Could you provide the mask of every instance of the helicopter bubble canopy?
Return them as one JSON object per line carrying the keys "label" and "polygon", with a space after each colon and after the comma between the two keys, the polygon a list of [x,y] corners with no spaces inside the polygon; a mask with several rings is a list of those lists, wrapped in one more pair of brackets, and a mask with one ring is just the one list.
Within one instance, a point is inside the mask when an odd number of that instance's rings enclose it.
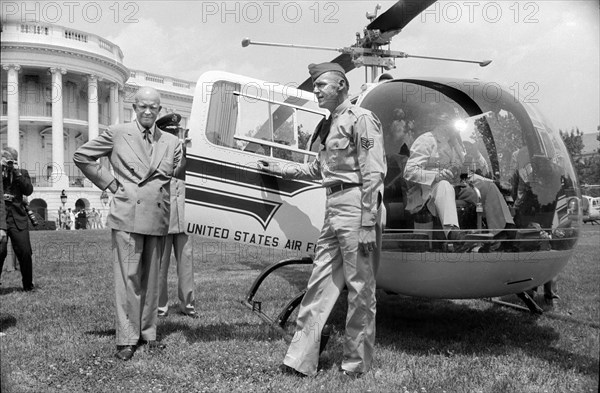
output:
{"label": "helicopter bubble canopy", "polygon": [[[471,150],[479,152],[478,159],[466,160],[456,174],[458,181],[473,173],[494,181],[510,205],[517,228],[540,228],[553,238],[565,237],[565,231],[572,240],[568,247],[572,247],[575,242],[580,221],[578,203],[580,195],[575,174],[565,146],[559,134],[531,104],[522,104],[511,94],[496,84],[490,84],[477,80],[463,80],[436,78],[421,79],[401,79],[384,82],[364,91],[357,101],[359,105],[374,112],[382,122],[388,167],[392,156],[404,150],[405,154],[417,137],[438,127],[444,127],[454,132],[467,151]],[[388,229],[401,229],[414,224],[390,216],[390,212],[398,211],[398,206],[388,206]],[[392,204],[407,198],[387,195],[387,200]]]}

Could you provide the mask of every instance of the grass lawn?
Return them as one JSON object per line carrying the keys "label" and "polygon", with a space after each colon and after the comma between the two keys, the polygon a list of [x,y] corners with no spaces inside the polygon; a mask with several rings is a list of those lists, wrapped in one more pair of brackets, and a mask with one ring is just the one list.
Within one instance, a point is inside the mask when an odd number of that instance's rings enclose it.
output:
{"label": "grass lawn", "polygon": [[[240,303],[253,280],[266,264],[287,257],[273,252],[194,238],[195,285],[199,319],[193,320],[176,313],[176,281],[173,263],[169,278],[171,309],[169,317],[159,321],[158,332],[168,347],[162,352],[153,354],[140,349],[131,361],[124,363],[115,359],[112,259],[110,249],[110,231],[32,232],[34,252],[34,280],[39,289],[33,293],[22,293],[20,272],[3,272],[0,290],[0,332],[2,392],[393,392],[597,392],[599,379],[600,269],[600,226],[585,225],[574,257],[557,279],[561,299],[540,318],[481,300],[454,301],[407,298],[378,292],[377,345],[374,369],[360,380],[345,381],[338,375],[345,308],[343,299],[336,308],[333,317],[334,330],[322,368],[316,378],[299,378],[277,374],[287,346],[279,332],[267,326]],[[296,267],[275,276],[257,296],[272,311],[305,285],[309,267]]]}

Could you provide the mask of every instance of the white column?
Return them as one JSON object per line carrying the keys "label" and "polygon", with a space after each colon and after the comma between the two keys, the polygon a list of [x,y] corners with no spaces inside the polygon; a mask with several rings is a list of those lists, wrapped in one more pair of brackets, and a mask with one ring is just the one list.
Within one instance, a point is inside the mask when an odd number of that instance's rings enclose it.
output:
{"label": "white column", "polygon": [[125,119],[124,116],[124,97],[125,91],[124,93],[124,88],[119,88],[118,95],[118,109],[120,122],[125,122],[131,120],[129,119]]}
{"label": "white column", "polygon": [[9,64],[2,67],[8,72],[7,81],[7,146],[14,147],[20,154],[19,125],[19,94],[18,73],[21,68],[19,65]]}
{"label": "white column", "polygon": [[110,85],[110,125],[114,125],[121,122],[120,116],[119,105],[119,93],[118,84],[114,83]]}
{"label": "white column", "polygon": [[89,75],[87,79],[88,79],[88,140],[91,140],[97,137],[99,133],[99,122],[98,103],[99,105],[98,96],[98,77],[95,75]]}
{"label": "white column", "polygon": [[52,168],[53,166],[51,179],[53,187],[66,189],[69,185],[68,176],[65,171],[64,142],[63,104],[63,92],[62,75],[66,74],[66,69],[52,67],[49,71],[52,76]]}

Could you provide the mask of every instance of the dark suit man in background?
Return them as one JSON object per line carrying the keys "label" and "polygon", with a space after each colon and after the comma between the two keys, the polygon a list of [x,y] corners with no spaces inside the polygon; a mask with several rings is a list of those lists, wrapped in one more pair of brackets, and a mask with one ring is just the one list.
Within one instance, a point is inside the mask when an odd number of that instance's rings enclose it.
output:
{"label": "dark suit man in background", "polygon": [[[171,256],[171,250],[173,249],[176,262],[176,267],[178,279],[178,296],[180,303],[180,313],[195,319],[199,317],[195,310],[194,284],[193,261],[191,255],[191,250],[188,244],[188,236],[185,230],[185,171],[181,171],[180,176],[171,178],[171,211],[169,232],[165,240],[165,248],[160,266],[159,285],[159,300],[158,313],[159,317],[166,317],[168,313],[168,286],[167,279]],[[180,126],[181,114],[171,113],[158,119],[156,123],[157,127],[178,137],[181,143],[185,145],[187,131]]]}
{"label": "dark suit man in background", "polygon": [[[32,251],[28,227],[29,223],[29,219],[23,201],[23,197],[32,195],[33,189],[28,171],[18,167],[18,153],[13,147],[6,147],[2,152],[2,171],[3,197],[5,205],[6,215],[5,223],[8,237],[11,239],[14,251],[20,266],[22,277],[23,289],[26,291],[31,291],[35,289],[32,278]],[[2,242],[0,249],[0,272],[1,272],[7,253],[7,242]]]}
{"label": "dark suit man in background", "polygon": [[[116,327],[117,359],[130,360],[139,345],[146,345],[151,349],[161,349],[165,346],[156,341],[156,333],[158,302],[158,280],[159,268],[164,248],[164,241],[169,229],[170,209],[170,180],[184,164],[184,153],[177,137],[161,131],[154,124],[161,109],[159,92],[149,87],[141,87],[136,93],[133,107],[136,114],[136,121],[111,127],[96,138],[81,146],[74,154],[74,161],[88,179],[102,190],[108,190],[114,194],[107,219],[107,226],[112,229],[112,240],[116,301]],[[115,175],[98,161],[100,157],[108,157]]]}

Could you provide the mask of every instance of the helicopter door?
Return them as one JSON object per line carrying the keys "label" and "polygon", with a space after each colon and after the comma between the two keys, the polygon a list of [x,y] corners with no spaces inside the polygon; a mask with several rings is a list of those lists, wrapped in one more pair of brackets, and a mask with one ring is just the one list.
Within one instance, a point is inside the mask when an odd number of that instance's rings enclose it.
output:
{"label": "helicopter door", "polygon": [[243,243],[311,253],[318,234],[324,212],[324,203],[317,203],[326,196],[318,182],[293,180],[266,174],[257,169],[257,161],[266,159],[278,166],[295,165],[312,160],[316,154],[306,149],[312,132],[325,114],[318,106],[313,95],[296,89],[223,72],[212,72],[202,75],[198,82],[190,122],[190,135],[192,142],[187,151],[186,212],[189,233],[217,237]]}

